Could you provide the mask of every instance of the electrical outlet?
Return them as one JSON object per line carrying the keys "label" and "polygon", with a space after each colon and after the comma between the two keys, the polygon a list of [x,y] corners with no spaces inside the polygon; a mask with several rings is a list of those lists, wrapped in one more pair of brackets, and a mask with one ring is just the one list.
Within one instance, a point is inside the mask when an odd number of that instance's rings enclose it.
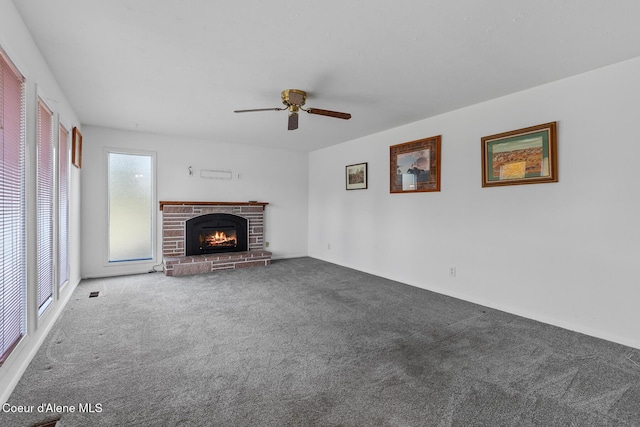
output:
{"label": "electrical outlet", "polygon": [[331,245],[329,242],[327,245],[327,249],[330,250],[331,250]]}
{"label": "electrical outlet", "polygon": [[449,276],[452,277],[456,277],[456,267],[453,266],[449,268]]}
{"label": "electrical outlet", "polygon": [[265,243],[265,247],[267,247],[268,248],[270,244],[267,240]]}

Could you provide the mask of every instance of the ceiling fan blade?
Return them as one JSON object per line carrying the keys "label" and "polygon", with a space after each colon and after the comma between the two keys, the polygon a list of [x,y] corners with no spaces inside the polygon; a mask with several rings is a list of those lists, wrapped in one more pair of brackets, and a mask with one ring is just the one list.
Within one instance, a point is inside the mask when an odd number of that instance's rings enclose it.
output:
{"label": "ceiling fan blade", "polygon": [[285,108],[279,108],[275,107],[277,108],[270,108],[252,109],[238,110],[234,110],[234,113],[255,112],[264,111],[279,111],[287,109]]}
{"label": "ceiling fan blade", "polygon": [[306,111],[311,114],[315,114],[320,115],[337,118],[343,119],[347,120],[351,118],[351,114],[347,113],[333,111],[314,108],[308,108]]}
{"label": "ceiling fan blade", "polygon": [[288,130],[294,130],[298,129],[298,114],[296,113],[292,113],[289,115],[288,124]]}

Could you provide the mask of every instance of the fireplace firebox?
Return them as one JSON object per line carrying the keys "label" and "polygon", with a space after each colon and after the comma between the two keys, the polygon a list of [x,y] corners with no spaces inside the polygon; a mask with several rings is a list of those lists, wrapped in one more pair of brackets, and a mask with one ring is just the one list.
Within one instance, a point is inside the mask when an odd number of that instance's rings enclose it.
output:
{"label": "fireplace firebox", "polygon": [[247,251],[248,245],[248,219],[236,215],[224,213],[213,213],[195,217],[186,221],[185,226],[186,228],[185,255],[198,255],[216,253]]}

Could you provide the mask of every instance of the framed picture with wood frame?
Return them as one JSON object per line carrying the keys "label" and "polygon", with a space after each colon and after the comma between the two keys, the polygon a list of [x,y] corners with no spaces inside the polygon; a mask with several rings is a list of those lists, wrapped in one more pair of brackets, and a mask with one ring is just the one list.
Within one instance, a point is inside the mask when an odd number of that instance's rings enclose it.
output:
{"label": "framed picture with wood frame", "polygon": [[74,126],[72,133],[72,163],[78,168],[82,168],[82,135],[78,128]]}
{"label": "framed picture with wood frame", "polygon": [[365,162],[346,166],[346,190],[368,189],[368,163]]}
{"label": "framed picture with wood frame", "polygon": [[482,187],[543,183],[558,182],[558,174],[556,121],[539,125],[488,136],[481,138],[482,154]]}
{"label": "framed picture with wood frame", "polygon": [[390,146],[390,193],[436,192],[440,191],[441,135],[431,137]]}

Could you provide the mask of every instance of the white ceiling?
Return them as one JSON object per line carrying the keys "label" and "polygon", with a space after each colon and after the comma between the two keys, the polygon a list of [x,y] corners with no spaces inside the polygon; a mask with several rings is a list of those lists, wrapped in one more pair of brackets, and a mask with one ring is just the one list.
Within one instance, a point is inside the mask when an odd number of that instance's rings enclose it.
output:
{"label": "white ceiling", "polygon": [[[83,124],[207,139],[218,142],[244,143],[309,151],[343,142],[631,58],[640,56],[640,0],[235,0],[13,0],[30,31]],[[280,107],[280,91],[291,87],[309,92],[306,106],[352,113],[349,121],[302,113],[298,131],[287,131],[287,111],[233,114],[236,109]]]}

